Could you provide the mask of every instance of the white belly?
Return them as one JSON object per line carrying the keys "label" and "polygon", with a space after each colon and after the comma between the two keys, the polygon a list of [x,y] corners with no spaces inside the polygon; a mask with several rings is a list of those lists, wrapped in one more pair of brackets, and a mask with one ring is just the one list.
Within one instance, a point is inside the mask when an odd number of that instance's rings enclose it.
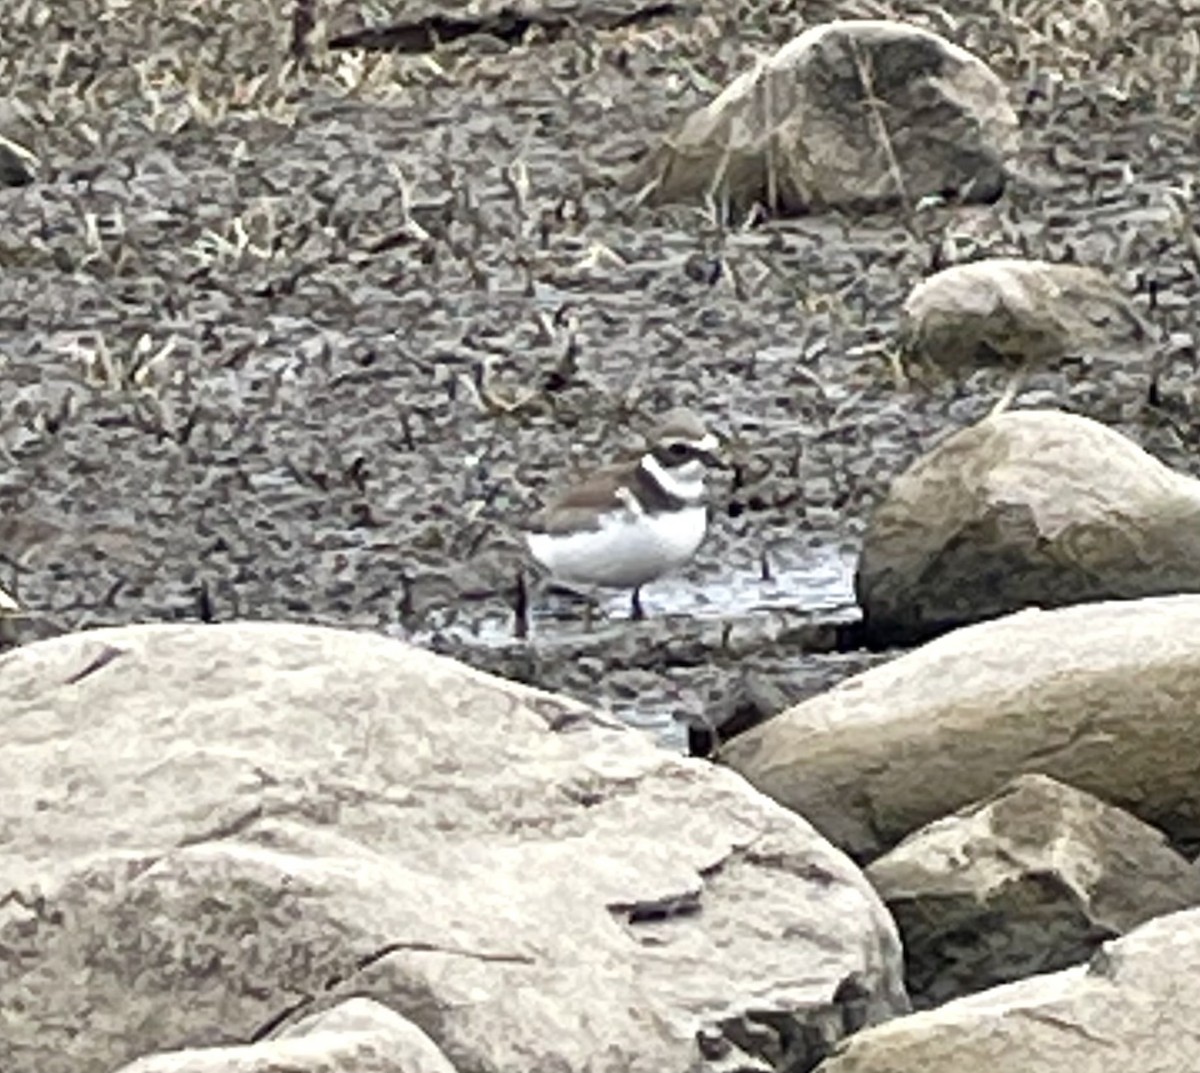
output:
{"label": "white belly", "polygon": [[526,534],[530,552],[555,578],[570,583],[618,588],[636,588],[686,563],[693,555],[704,538],[707,522],[707,509],[702,505],[662,514],[614,515],[600,530],[560,535],[533,533]]}

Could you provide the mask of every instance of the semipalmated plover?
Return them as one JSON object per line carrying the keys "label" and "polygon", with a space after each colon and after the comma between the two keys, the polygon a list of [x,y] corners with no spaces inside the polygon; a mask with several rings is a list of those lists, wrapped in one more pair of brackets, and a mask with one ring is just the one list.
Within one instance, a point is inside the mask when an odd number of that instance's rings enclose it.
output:
{"label": "semipalmated plover", "polygon": [[632,590],[631,613],[636,620],[645,617],[639,595],[642,586],[690,561],[706,534],[708,516],[705,495],[705,468],[720,464],[718,440],[690,410],[674,410],[662,416],[640,458],[592,471],[524,523],[530,553],[555,579],[568,585]]}

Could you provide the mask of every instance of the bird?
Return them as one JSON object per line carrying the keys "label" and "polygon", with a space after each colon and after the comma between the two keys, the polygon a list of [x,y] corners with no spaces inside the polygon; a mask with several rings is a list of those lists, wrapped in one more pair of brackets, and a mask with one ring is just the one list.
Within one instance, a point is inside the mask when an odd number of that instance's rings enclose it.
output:
{"label": "bird", "polygon": [[718,439],[691,410],[676,409],[660,416],[640,457],[591,471],[525,520],[523,527],[529,553],[555,580],[567,585],[631,590],[631,617],[637,621],[646,618],[640,595],[642,586],[688,563],[702,543],[708,527],[705,478],[709,467],[723,467]]}

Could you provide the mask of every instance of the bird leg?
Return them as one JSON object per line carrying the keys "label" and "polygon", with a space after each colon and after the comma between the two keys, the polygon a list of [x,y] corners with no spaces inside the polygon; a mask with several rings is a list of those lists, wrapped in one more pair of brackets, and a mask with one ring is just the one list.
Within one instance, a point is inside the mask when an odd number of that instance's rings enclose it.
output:
{"label": "bird leg", "polygon": [[518,639],[524,640],[528,638],[530,626],[530,606],[528,585],[524,569],[518,568],[513,600],[514,628],[514,636]]}
{"label": "bird leg", "polygon": [[1151,362],[1150,377],[1146,398],[1147,404],[1154,408],[1162,408],[1163,404],[1160,385],[1164,362],[1164,351],[1160,348],[1155,353]]}
{"label": "bird leg", "polygon": [[631,618],[636,621],[644,620],[646,616],[640,598],[640,586],[633,589],[631,601]]}

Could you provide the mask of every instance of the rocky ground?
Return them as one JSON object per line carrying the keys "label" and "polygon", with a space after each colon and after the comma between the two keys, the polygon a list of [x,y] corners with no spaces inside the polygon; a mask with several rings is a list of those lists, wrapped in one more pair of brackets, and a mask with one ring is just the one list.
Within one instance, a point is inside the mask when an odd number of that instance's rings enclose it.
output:
{"label": "rocky ground", "polygon": [[[31,611],[19,640],[132,621],[289,619],[404,634],[481,666],[612,704],[642,722],[795,698],[881,657],[849,651],[845,583],[814,584],[806,566],[850,556],[888,480],[942,435],[986,413],[1002,382],[985,370],[965,385],[901,383],[887,360],[901,300],[932,266],[982,250],[1084,260],[1109,267],[1163,334],[1164,374],[1152,407],[1146,368],[1083,367],[1039,376],[1018,404],[1057,404],[1115,425],[1171,465],[1196,473],[1194,312],[1200,251],[1192,224],[1200,13],[1186,4],[968,5],[716,3],[621,27],[530,31],[514,41],[474,33],[431,55],[325,50],[317,39],[309,68],[290,63],[291,6],[281,0],[192,4],[74,0],[49,7],[26,0],[5,15],[0,130],[41,157],[38,183],[0,192],[0,505],[4,582]],[[974,50],[1009,81],[1026,147],[1010,189],[996,206],[850,219],[834,215],[729,230],[695,209],[638,210],[615,183],[625,165],[760,54],[831,16],[906,16]],[[634,629],[617,601],[587,626],[578,607],[546,604],[531,642],[508,633],[520,549],[511,528],[564,470],[623,447],[648,414],[678,403],[701,409],[732,441],[740,463],[717,492],[713,535],[682,579],[646,591],[659,616]],[[327,14],[331,31],[385,16],[375,5],[341,5]]]}

